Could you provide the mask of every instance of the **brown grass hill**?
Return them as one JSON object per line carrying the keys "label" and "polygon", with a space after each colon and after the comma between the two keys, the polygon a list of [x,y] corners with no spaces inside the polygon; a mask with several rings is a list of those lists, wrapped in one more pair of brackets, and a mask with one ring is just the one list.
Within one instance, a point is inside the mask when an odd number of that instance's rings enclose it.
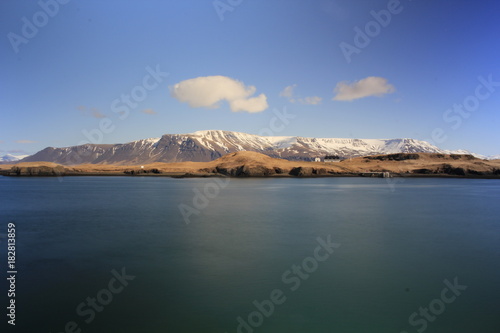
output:
{"label": "brown grass hill", "polygon": [[332,163],[322,162],[293,161],[272,157],[251,151],[241,151],[227,154],[215,160],[207,162],[185,162],[163,163],[159,162],[141,165],[85,164],[71,166],[64,166],[48,162],[25,162],[12,165],[0,165],[0,174],[8,176],[113,175],[128,175],[190,177],[228,176],[237,177],[291,177],[342,176],[378,176],[382,173],[388,173],[393,176],[411,177],[420,176],[441,176],[493,178],[500,178],[500,160],[482,160],[469,155],[430,153],[402,153],[359,157]]}

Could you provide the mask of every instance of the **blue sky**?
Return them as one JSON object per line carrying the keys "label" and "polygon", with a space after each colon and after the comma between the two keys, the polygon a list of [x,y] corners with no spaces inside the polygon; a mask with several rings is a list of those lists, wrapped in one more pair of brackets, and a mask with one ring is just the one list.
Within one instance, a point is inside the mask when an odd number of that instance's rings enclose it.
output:
{"label": "blue sky", "polygon": [[[498,1],[394,0],[256,0],[114,1],[43,0],[37,1],[1,1],[0,6],[1,54],[0,153],[33,153],[48,146],[63,147],[90,141],[96,143],[119,143],[171,133],[186,133],[208,129],[230,130],[256,134],[267,132],[276,135],[359,138],[412,138],[430,141],[443,149],[465,149],[485,155],[500,154],[500,62]],[[286,122],[274,127],[276,114],[291,114]],[[356,51],[346,56],[345,47]]]}

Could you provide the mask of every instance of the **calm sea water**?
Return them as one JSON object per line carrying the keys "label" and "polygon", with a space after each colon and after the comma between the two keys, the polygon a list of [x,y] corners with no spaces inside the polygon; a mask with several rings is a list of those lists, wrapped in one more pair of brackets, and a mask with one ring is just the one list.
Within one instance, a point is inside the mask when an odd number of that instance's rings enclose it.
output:
{"label": "calm sea water", "polygon": [[[0,178],[0,214],[2,326],[7,321],[6,244],[7,222],[15,222],[17,247],[16,332],[150,332],[274,332],[371,332],[483,332],[500,332],[500,180],[430,179],[407,179],[400,183],[389,183],[383,179],[354,178],[288,179],[236,179],[220,184],[211,179],[192,179],[103,177],[33,178]],[[318,237],[337,246],[327,249],[321,247]],[[196,212],[184,219],[179,206],[186,212]],[[206,191],[209,197],[204,200],[197,193]],[[122,283],[115,277],[126,273]]]}

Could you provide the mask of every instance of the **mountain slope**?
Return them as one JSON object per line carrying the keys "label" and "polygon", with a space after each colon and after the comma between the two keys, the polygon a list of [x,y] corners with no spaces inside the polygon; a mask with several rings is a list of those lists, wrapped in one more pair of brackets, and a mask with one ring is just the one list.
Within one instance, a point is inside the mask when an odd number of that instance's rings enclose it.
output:
{"label": "mountain slope", "polygon": [[68,165],[88,163],[97,164],[133,165],[160,162],[180,162],[187,161],[204,162],[214,160],[226,154],[241,151],[254,151],[273,157],[283,158],[289,160],[301,160],[310,161],[317,157],[321,158],[327,155],[338,155],[345,158],[381,154],[404,153],[450,153],[423,141],[408,139],[352,139],[292,137],[284,136],[268,137],[236,132],[215,130],[210,130],[184,134],[167,134],[159,138],[145,139],[123,144],[91,144],[62,148],[47,148],[22,160],[24,162],[45,161]]}

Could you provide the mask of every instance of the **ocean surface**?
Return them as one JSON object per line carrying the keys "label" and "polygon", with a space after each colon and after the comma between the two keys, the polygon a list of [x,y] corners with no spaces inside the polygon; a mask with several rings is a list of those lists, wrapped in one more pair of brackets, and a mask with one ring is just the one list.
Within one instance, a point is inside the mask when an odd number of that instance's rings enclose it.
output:
{"label": "ocean surface", "polygon": [[[181,332],[219,333],[230,332],[376,333],[425,332],[451,333],[464,332],[499,333],[500,327],[500,180],[337,178],[298,179],[177,179],[158,177],[104,177],[16,178],[0,177],[0,230],[2,326],[13,332],[140,332],[148,333]],[[7,325],[7,226],[8,222],[16,224],[16,326]]]}

